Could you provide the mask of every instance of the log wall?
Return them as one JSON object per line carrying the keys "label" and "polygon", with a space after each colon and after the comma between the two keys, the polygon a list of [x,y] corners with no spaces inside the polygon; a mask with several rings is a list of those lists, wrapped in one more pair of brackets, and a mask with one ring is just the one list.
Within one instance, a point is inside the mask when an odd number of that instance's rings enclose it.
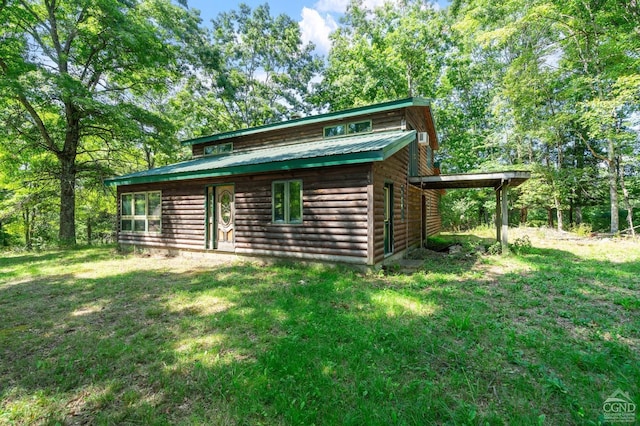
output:
{"label": "log wall", "polygon": [[426,200],[425,206],[426,216],[425,218],[426,222],[427,236],[431,236],[437,234],[441,229],[441,217],[439,209],[440,190],[425,190],[424,192]]}
{"label": "log wall", "polygon": [[405,215],[402,219],[401,206],[402,187],[405,187],[405,198],[408,191],[408,179],[407,175],[409,156],[409,147],[407,146],[383,162],[373,163],[373,207],[372,211],[373,233],[372,239],[373,245],[372,263],[376,264],[384,259],[384,183],[393,183],[393,230],[394,254],[409,247],[408,233],[409,219],[415,213],[408,211],[410,204],[405,201]]}
{"label": "log wall", "polygon": [[[357,263],[366,263],[367,258],[368,238],[367,229],[368,219],[367,188],[370,181],[370,164],[262,174],[156,184],[118,186],[118,193],[162,190],[162,234],[118,232],[118,240],[120,244],[173,249],[205,250],[205,189],[207,185],[235,184],[235,246],[237,254],[280,256]],[[301,179],[303,183],[303,224],[272,224],[271,188],[273,180]]]}
{"label": "log wall", "polygon": [[[236,179],[236,253],[243,254],[273,255],[343,262],[366,263],[367,255],[367,187],[369,180],[370,164],[352,166],[341,166],[319,169],[300,170],[282,173],[251,176],[242,180]],[[272,180],[303,179],[303,223],[300,225],[272,224],[271,187]]]}
{"label": "log wall", "polygon": [[203,155],[205,146],[233,142],[235,152],[244,150],[301,143],[323,139],[323,131],[324,127],[330,126],[342,123],[346,123],[371,119],[374,132],[379,132],[401,129],[401,121],[404,115],[404,111],[400,109],[398,110],[390,111],[357,118],[352,118],[344,120],[335,120],[319,123],[306,125],[293,129],[268,130],[262,133],[236,137],[213,142],[200,144],[192,146],[192,152],[194,157]]}
{"label": "log wall", "polygon": [[161,234],[122,232],[120,228],[120,221],[118,221],[118,243],[126,245],[138,245],[147,247],[195,250],[203,249],[205,242],[204,238],[205,232],[205,214],[204,210],[205,200],[204,184],[193,181],[186,182],[170,182],[151,184],[145,184],[125,186],[118,186],[118,212],[120,212],[120,193],[162,190],[162,230]]}

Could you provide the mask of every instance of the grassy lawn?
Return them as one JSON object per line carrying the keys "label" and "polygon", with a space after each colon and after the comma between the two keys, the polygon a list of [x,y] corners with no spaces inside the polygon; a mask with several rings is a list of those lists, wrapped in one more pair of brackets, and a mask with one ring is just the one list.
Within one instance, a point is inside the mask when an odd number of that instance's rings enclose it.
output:
{"label": "grassy lawn", "polygon": [[640,407],[640,244],[617,240],[566,239],[526,230],[534,246],[506,257],[477,254],[472,248],[489,235],[456,236],[463,244],[462,253],[426,253],[423,270],[411,275],[363,274],[349,269],[283,264],[267,266],[252,263],[214,264],[211,260],[117,255],[112,247],[4,256],[0,260],[0,424],[305,424],[387,425],[392,424],[460,424],[561,425],[602,423],[602,402],[618,388],[628,393]]}

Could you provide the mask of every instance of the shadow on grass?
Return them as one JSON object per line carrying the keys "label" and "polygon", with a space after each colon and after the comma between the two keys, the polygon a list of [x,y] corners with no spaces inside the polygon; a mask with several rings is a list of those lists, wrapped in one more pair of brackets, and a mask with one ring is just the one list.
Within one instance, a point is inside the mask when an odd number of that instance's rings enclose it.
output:
{"label": "shadow on grass", "polygon": [[96,246],[92,247],[80,247],[73,249],[42,252],[28,252],[24,254],[18,255],[0,252],[0,279],[8,279],[24,273],[23,269],[30,269],[37,272],[39,266],[52,262],[56,262],[62,266],[71,266],[83,263],[87,263],[110,259],[117,257],[121,257],[117,252],[115,246]]}
{"label": "shadow on grass", "polygon": [[[138,270],[95,279],[78,278],[70,274],[32,280],[0,289],[0,316],[4,318],[0,335],[0,390],[1,408],[9,422],[34,420],[43,422],[265,424],[457,424],[486,423],[532,424],[545,417],[550,423],[579,424],[599,418],[603,398],[618,387],[639,396],[634,384],[640,383],[639,358],[637,353],[638,307],[621,305],[615,301],[638,295],[638,263],[589,262],[560,250],[534,249],[516,259],[530,266],[526,273],[510,273],[488,277],[479,272],[477,256],[430,254],[425,271],[409,276],[362,276],[350,270],[282,265],[263,267],[247,264],[181,273]],[[90,253],[100,260],[104,254]]]}

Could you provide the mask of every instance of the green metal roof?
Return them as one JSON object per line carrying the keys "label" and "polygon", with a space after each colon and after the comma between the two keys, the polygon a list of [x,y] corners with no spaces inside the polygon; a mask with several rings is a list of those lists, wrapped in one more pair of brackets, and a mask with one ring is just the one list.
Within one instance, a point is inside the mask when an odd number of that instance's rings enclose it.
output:
{"label": "green metal roof", "polygon": [[269,130],[280,130],[307,124],[319,123],[334,120],[345,119],[365,114],[370,114],[414,106],[430,106],[430,102],[426,99],[421,97],[412,97],[409,98],[355,108],[328,113],[280,122],[249,128],[232,131],[186,140],[181,142],[184,145],[192,145],[216,141],[263,132]]}
{"label": "green metal roof", "polygon": [[391,131],[389,132],[378,132],[354,136],[320,140],[311,142],[235,152],[227,155],[205,157],[117,177],[106,179],[105,185],[123,185],[182,180],[211,177],[317,167],[383,161],[409,144],[416,136],[416,131]]}

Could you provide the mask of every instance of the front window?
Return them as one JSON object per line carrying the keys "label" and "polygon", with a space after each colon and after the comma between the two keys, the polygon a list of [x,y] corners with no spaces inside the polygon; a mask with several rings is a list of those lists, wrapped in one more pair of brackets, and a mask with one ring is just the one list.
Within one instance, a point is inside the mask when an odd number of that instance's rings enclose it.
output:
{"label": "front window", "polygon": [[147,192],[127,193],[121,194],[121,230],[124,232],[135,232],[142,233],[146,232],[153,233],[161,233],[161,221],[162,199],[160,190],[152,192]]}
{"label": "front window", "polygon": [[272,189],[272,200],[273,222],[278,223],[295,224],[302,223],[302,210],[303,206],[302,195],[302,180],[291,180],[289,181],[279,181],[273,182]]}

